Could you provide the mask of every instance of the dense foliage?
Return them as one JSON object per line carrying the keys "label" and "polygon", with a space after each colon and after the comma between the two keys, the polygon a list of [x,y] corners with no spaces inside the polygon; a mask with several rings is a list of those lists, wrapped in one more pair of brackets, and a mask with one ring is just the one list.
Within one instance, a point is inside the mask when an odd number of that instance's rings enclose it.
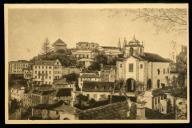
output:
{"label": "dense foliage", "polygon": [[80,74],[72,73],[64,76],[65,77],[67,82],[77,82],[79,75]]}
{"label": "dense foliage", "polygon": [[187,48],[186,46],[182,46],[182,51],[177,55],[176,66],[177,70],[179,74],[178,75],[178,82],[179,86],[185,86],[186,84],[187,70]]}
{"label": "dense foliage", "polygon": [[98,54],[97,56],[96,54],[95,61],[91,64],[93,65],[90,65],[88,69],[91,70],[101,70],[101,65],[116,65],[117,57],[110,57],[104,54]]}
{"label": "dense foliage", "polygon": [[61,62],[62,66],[67,66],[65,67],[71,66],[75,66],[77,63],[76,59],[74,57],[71,53],[70,51],[65,51],[59,50],[61,51],[54,52],[50,52],[45,55],[45,54],[40,55],[33,57],[31,61],[34,62],[32,61],[39,60],[55,60],[57,59]]}

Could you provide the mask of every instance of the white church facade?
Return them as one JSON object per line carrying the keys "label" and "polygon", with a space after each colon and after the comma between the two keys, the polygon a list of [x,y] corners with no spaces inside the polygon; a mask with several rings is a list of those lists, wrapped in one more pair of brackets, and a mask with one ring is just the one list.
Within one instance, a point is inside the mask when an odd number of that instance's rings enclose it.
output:
{"label": "white church facade", "polygon": [[119,80],[126,80],[126,81],[128,85],[128,91],[134,92],[136,89],[141,91],[154,89],[161,88],[162,88],[168,85],[167,83],[169,79],[170,74],[169,70],[169,66],[171,61],[162,57],[157,54],[144,52],[144,48],[143,43],[133,38],[129,43],[125,42],[123,48],[124,56],[117,61],[116,66],[116,79]]}

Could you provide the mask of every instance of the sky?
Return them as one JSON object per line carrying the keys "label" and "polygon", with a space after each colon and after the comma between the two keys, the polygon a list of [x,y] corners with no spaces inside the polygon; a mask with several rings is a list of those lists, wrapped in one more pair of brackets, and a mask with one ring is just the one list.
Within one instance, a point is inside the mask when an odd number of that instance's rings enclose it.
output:
{"label": "sky", "polygon": [[129,42],[135,34],[135,38],[139,40],[144,42],[145,49],[143,51],[148,52],[156,53],[164,57],[169,58],[170,56],[170,52],[173,50],[170,43],[173,40],[177,42],[178,46],[183,45],[187,45],[187,33],[165,32],[161,32],[157,34],[155,26],[151,23],[147,23],[141,20],[132,21],[136,14],[134,11],[124,15],[125,9],[120,10],[118,14],[112,9],[108,10],[94,9],[41,9],[34,8],[36,9],[9,9],[8,14],[8,57],[9,61],[16,60],[24,59],[28,60],[35,56],[41,52],[42,44],[47,37],[52,44],[55,41],[59,38],[63,40],[67,45],[68,49],[69,48],[75,47],[77,42],[83,41],[90,42],[94,42],[98,43],[102,46],[117,46],[119,38],[122,44],[125,37]]}

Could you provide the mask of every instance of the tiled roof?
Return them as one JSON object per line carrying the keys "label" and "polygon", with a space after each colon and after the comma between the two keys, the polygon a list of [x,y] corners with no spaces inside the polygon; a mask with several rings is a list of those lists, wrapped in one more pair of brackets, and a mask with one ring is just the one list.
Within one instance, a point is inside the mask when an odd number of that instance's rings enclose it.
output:
{"label": "tiled roof", "polygon": [[[136,56],[138,55],[133,55],[131,56],[140,60],[145,60],[151,62],[171,62],[171,60],[169,59],[164,58],[157,54],[151,53],[144,53],[144,55]],[[123,61],[127,59],[128,58],[118,58],[118,61]],[[128,59],[130,57],[129,55]]]}
{"label": "tiled roof", "polygon": [[59,102],[52,104],[39,104],[33,107],[33,108],[38,109],[53,109],[62,105],[63,105],[64,102],[63,101],[59,101]]}
{"label": "tiled roof", "polygon": [[75,114],[76,112],[76,108],[74,107],[72,107],[68,105],[61,105],[63,106],[59,106],[53,109],[57,111],[62,111],[68,113]]}
{"label": "tiled roof", "polygon": [[55,90],[51,90],[43,91],[35,90],[31,93],[35,94],[44,95],[49,95],[54,92],[55,92]]}
{"label": "tiled roof", "polygon": [[62,45],[66,46],[66,43],[64,41],[59,38],[60,39],[58,39],[54,42],[53,47],[55,45],[60,46],[64,46]]}
{"label": "tiled roof", "polygon": [[147,119],[174,119],[174,115],[170,113],[171,114],[163,114],[159,112],[149,108],[145,108],[145,115]]}
{"label": "tiled roof", "polygon": [[61,79],[56,81],[55,80],[53,84],[56,85],[60,85],[67,84],[66,79],[67,78],[65,78]]}
{"label": "tiled roof", "polygon": [[57,60],[38,60],[34,62],[34,65],[54,65],[56,61]]}
{"label": "tiled roof", "polygon": [[101,46],[102,48],[107,49],[120,49],[118,47],[108,46]]}
{"label": "tiled roof", "polygon": [[114,87],[114,82],[99,82],[85,81],[84,83],[83,81],[83,86],[82,90],[86,92],[111,92]]}
{"label": "tiled roof", "polygon": [[25,60],[20,60],[16,61],[9,61],[9,63],[29,63],[29,61]]}
{"label": "tiled roof", "polygon": [[109,104],[102,104],[102,106],[97,107],[85,110],[79,112],[79,119],[84,120],[109,120],[122,119],[126,119],[127,115],[127,111],[129,110],[127,103],[127,102],[123,101],[125,102],[120,102]]}
{"label": "tiled roof", "polygon": [[69,96],[71,96],[72,90],[72,88],[62,88],[58,90],[56,94],[56,97]]}
{"label": "tiled roof", "polygon": [[151,53],[143,53],[146,55],[142,56],[139,56],[145,60],[153,62],[172,62],[168,59],[166,59],[157,54]]}

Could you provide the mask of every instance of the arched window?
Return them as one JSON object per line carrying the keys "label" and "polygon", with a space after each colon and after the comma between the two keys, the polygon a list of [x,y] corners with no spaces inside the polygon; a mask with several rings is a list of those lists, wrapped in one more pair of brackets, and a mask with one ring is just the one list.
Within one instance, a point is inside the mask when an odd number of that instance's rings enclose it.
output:
{"label": "arched window", "polygon": [[157,83],[157,88],[160,88],[160,80],[158,78]]}
{"label": "arched window", "polygon": [[158,76],[160,73],[160,69],[157,69]]}
{"label": "arched window", "polygon": [[126,86],[127,84],[127,91],[130,92],[134,92],[136,89],[136,83],[134,79],[130,78],[131,79],[127,79]]}
{"label": "arched window", "polygon": [[150,90],[152,87],[152,83],[151,79],[148,79],[147,82],[147,90]]}

